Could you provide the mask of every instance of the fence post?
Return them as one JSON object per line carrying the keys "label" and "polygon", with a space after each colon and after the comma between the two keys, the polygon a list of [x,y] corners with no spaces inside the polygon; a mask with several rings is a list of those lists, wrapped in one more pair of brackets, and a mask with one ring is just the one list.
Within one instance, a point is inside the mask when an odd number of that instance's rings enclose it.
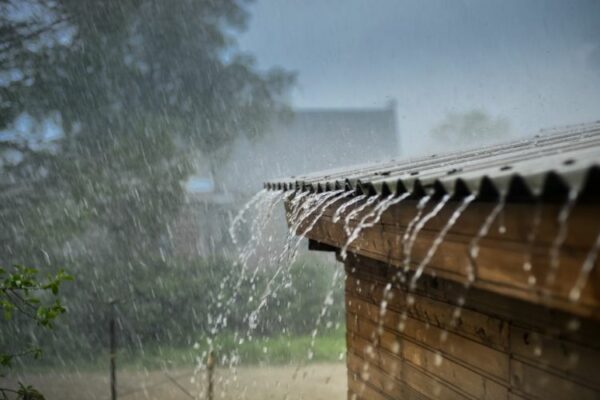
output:
{"label": "fence post", "polygon": [[208,380],[207,397],[208,400],[213,400],[213,374],[215,363],[214,352],[211,350],[208,355],[207,362],[207,376]]}
{"label": "fence post", "polygon": [[117,393],[116,370],[116,351],[117,345],[116,332],[115,309],[115,305],[116,301],[112,300],[110,303],[111,310],[110,311],[109,329],[110,345],[110,378],[111,400],[117,400]]}

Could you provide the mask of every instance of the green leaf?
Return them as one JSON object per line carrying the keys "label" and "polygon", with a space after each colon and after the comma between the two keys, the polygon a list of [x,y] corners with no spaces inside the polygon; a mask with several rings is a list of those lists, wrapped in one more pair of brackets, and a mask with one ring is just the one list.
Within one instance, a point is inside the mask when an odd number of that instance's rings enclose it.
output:
{"label": "green leaf", "polygon": [[26,386],[19,382],[19,388],[17,392],[17,399],[26,400],[44,400],[45,398],[42,394],[31,386],[30,385]]}
{"label": "green leaf", "polygon": [[13,355],[7,354],[0,354],[0,365],[11,368],[10,367],[12,366],[12,361],[14,357]]}

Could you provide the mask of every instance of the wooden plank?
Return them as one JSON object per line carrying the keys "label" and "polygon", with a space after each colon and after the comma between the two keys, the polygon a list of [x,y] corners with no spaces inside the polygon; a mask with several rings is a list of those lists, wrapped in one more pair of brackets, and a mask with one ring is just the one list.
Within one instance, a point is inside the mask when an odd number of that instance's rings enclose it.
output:
{"label": "wooden plank", "polygon": [[[600,351],[600,344],[597,340],[600,335],[600,324],[594,320],[578,318],[568,313],[474,288],[466,289],[463,285],[447,280],[425,276],[419,280],[415,293],[415,305],[430,299],[437,302],[450,304],[455,307],[460,297],[465,301],[462,311],[463,316],[470,311],[487,316],[497,323],[512,324],[531,330],[541,332],[555,336],[568,337],[569,341]],[[376,266],[393,270],[394,268],[375,260],[360,256],[348,259],[346,267],[348,272],[352,268],[355,272],[349,273],[346,282],[346,293],[354,293],[361,298],[374,304],[379,305],[382,293],[390,273],[381,272],[377,275],[364,272]],[[399,304],[397,308],[395,304],[396,299],[405,300],[403,289],[394,284],[392,291],[397,291],[401,293],[390,301],[389,307],[402,312],[405,303]],[[416,318],[435,324],[432,318],[428,321],[415,314]],[[470,336],[468,331],[458,333]],[[574,324],[578,329],[573,329]],[[505,337],[504,333],[500,336]]]}
{"label": "wooden plank", "polygon": [[373,340],[378,337],[378,345],[392,353],[398,353],[402,345],[400,338],[411,340],[433,350],[439,350],[441,354],[470,367],[476,370],[481,374],[491,376],[505,382],[509,382],[508,367],[508,355],[459,335],[451,333],[445,333],[440,329],[409,317],[405,319],[402,331],[397,331],[400,320],[400,314],[390,310],[386,315],[383,332],[377,336],[378,326],[375,322],[355,317],[351,313],[349,318],[355,318],[356,324],[349,327],[352,332],[368,340]]}
{"label": "wooden plank", "polygon": [[[600,318],[597,311],[600,306],[600,268],[594,269],[578,303],[568,300],[568,295],[576,280],[582,263],[586,254],[583,250],[562,251],[556,280],[550,284],[546,279],[549,268],[548,249],[535,252],[534,267],[531,272],[524,271],[523,266],[526,244],[508,244],[483,238],[480,243],[480,252],[477,261],[477,278],[473,286],[540,304],[556,307],[588,317]],[[405,258],[400,244],[402,232],[395,230],[394,226],[388,227],[379,226],[365,231],[351,247],[352,251],[401,267],[404,265]],[[467,274],[469,239],[448,235],[428,265],[426,273],[465,283]],[[334,246],[342,247],[346,240],[346,236],[341,226],[323,218],[316,225],[314,230],[309,233],[309,237]],[[424,258],[434,237],[431,233],[421,232],[414,244],[411,260],[411,267]],[[533,287],[529,283],[531,275],[535,278],[536,283]]]}
{"label": "wooden plank", "polygon": [[403,393],[402,388],[403,384],[373,364],[365,361],[353,353],[349,352],[347,363],[349,370],[355,373],[356,378],[368,384],[376,389],[380,392],[385,394],[393,398],[401,398]]}
{"label": "wooden plank", "polygon": [[373,388],[369,385],[363,381],[357,378],[356,373],[349,370],[348,373],[348,385],[351,393],[359,399],[378,400],[393,400],[393,398],[385,395]]}
{"label": "wooden plank", "polygon": [[[468,291],[467,303],[476,320],[480,323],[488,316],[494,321],[502,323],[505,327],[499,337],[509,341],[499,348],[506,358],[515,357],[509,364],[514,369],[506,382],[482,372],[484,365],[474,366],[460,358],[462,354],[480,354],[479,350],[467,349],[454,355],[446,353],[453,349],[445,343],[435,342],[436,336],[422,338],[410,332],[411,318],[421,323],[423,331],[427,332],[445,324],[436,322],[432,316],[438,305],[440,315],[450,315],[443,312],[445,306],[449,309],[454,309],[455,304],[450,304],[448,298],[454,299],[465,290],[458,285],[443,280],[426,278],[415,297],[415,304],[424,304],[418,313],[412,305],[407,304],[402,292],[390,301],[383,325],[385,329],[379,342],[376,333],[379,322],[381,294],[389,275],[385,270],[385,264],[359,257],[348,261],[346,268],[350,273],[346,282],[346,307],[349,317],[354,323],[349,332],[354,338],[349,347],[362,351],[365,358],[374,353],[371,362],[383,370],[396,367],[396,374],[407,380],[407,368],[413,367],[440,380],[460,394],[482,398],[481,379],[491,383],[494,392],[486,390],[490,398],[531,399],[536,398],[576,398],[581,394],[585,398],[593,398],[592,392],[600,398],[599,386],[600,374],[597,365],[600,355],[597,338],[600,331],[598,322],[592,320],[576,319],[571,315],[474,289]],[[407,311],[409,317],[404,323],[404,331],[400,334],[397,324],[402,311]],[[472,328],[464,332],[454,330],[458,335],[476,341],[482,340],[467,332],[473,332]],[[382,367],[382,355],[388,355],[396,361]],[[441,354],[444,358],[442,364],[437,367],[436,354]],[[514,384],[532,378],[531,385]],[[556,386],[556,396],[553,389],[543,389],[544,385]],[[401,290],[394,286],[392,292]],[[515,366],[518,361],[523,367]],[[391,354],[399,348],[399,353]],[[470,322],[476,328],[477,323]]]}
{"label": "wooden plank", "polygon": [[[348,365],[349,374],[349,378],[363,383],[369,388],[373,388],[377,390],[377,394],[383,394],[395,399],[413,399],[418,400],[438,398],[463,399],[466,398],[442,382],[417,370],[411,372],[410,374],[418,377],[412,386],[411,382],[400,379],[400,375],[391,375],[387,369],[377,367],[356,355],[350,355],[351,360]],[[433,393],[440,393],[434,397],[430,397],[432,390],[430,389],[423,390],[420,384],[429,385],[425,382],[429,380],[431,381],[430,385],[433,390]],[[395,358],[392,354],[387,356]],[[383,350],[382,356],[386,353]]]}
{"label": "wooden plank", "polygon": [[463,391],[478,399],[490,399],[497,400],[506,399],[508,391],[507,387],[499,384],[447,358],[444,358],[441,354],[422,347],[410,341],[404,341],[402,347],[402,357],[412,364],[446,382],[448,386],[456,387],[454,389]]}
{"label": "wooden plank", "polygon": [[600,351],[579,345],[562,338],[553,337],[529,330],[512,326],[511,331],[511,353],[523,361],[543,369],[563,375],[566,379],[573,380],[600,391],[600,369],[598,365],[600,358]]}
{"label": "wooden plank", "polygon": [[468,397],[464,396],[438,380],[407,364],[405,368],[404,378],[407,385],[419,392],[430,398],[435,399],[460,400],[468,399]]}
{"label": "wooden plank", "polygon": [[[414,300],[412,304],[408,304],[406,293],[397,288],[390,289],[390,297],[387,307],[400,312],[406,311],[409,316],[442,329],[461,334],[494,348],[506,351],[508,350],[508,323],[503,320],[462,307],[459,318],[453,317],[457,306],[416,294],[410,294]],[[354,277],[349,277],[346,282],[347,301],[352,301],[355,297],[359,300],[363,299],[379,307],[383,299],[385,284],[376,282],[366,283]],[[364,309],[374,321],[378,321],[379,311],[375,312],[369,306]]]}
{"label": "wooden plank", "polygon": [[[536,205],[528,204],[508,203],[491,227],[488,235],[491,239],[521,243],[526,242],[532,230]],[[569,229],[564,246],[586,249],[590,247],[600,228],[600,210],[597,204],[591,203],[581,203],[576,205],[569,215],[569,226],[577,226],[577,229]],[[453,227],[450,232],[470,237],[475,235],[496,204],[485,202],[475,202],[470,205],[460,217],[460,222]],[[540,205],[540,223],[536,236],[536,244],[548,246],[553,242],[559,229],[558,216],[564,204],[547,204]],[[417,200],[406,200],[401,203],[391,207],[381,216],[381,224],[395,226],[401,228],[406,227],[416,214]],[[424,229],[436,232],[443,228],[458,205],[458,202],[451,201],[440,211],[438,215],[429,221]],[[323,216],[331,218],[343,200],[331,205],[325,210]],[[431,201],[424,210],[424,214],[430,211],[435,205],[435,201]],[[349,207],[343,215],[347,215],[362,203],[358,203],[354,206]],[[499,228],[502,224],[505,229],[503,234]],[[360,215],[364,215],[372,208],[368,208]],[[358,218],[353,218],[352,223],[358,222]]]}
{"label": "wooden plank", "polygon": [[401,354],[393,354],[389,352],[383,351],[370,341],[350,332],[347,334],[348,342],[348,350],[353,352],[364,360],[364,361],[374,365],[387,372],[390,376],[397,377],[402,376],[402,360],[399,356]]}
{"label": "wooden plank", "polygon": [[527,400],[531,398],[532,397],[525,397],[513,392],[509,392],[508,396],[508,400]]}
{"label": "wooden plank", "polygon": [[560,376],[538,368],[514,359],[511,359],[511,384],[515,389],[538,398],[549,399],[562,399],[595,400],[600,398],[600,392],[578,384],[574,381],[568,380]]}

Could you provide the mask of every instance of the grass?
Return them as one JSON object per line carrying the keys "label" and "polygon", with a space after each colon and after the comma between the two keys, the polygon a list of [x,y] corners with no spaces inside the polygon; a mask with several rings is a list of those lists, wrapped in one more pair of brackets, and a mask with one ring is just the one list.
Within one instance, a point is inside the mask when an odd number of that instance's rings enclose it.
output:
{"label": "grass", "polygon": [[[311,336],[287,336],[256,338],[250,341],[234,340],[233,336],[228,335],[219,338],[212,343],[217,359],[222,363],[227,364],[233,355],[241,365],[272,365],[294,363],[319,362],[338,362],[344,358],[346,345],[343,329],[321,336],[317,336],[311,349]],[[208,342],[198,344],[193,347],[176,348],[164,346],[146,349],[140,354],[139,352],[121,363],[127,366],[136,367],[152,368],[187,366],[194,365],[200,360],[205,359],[209,348]]]}
{"label": "grass", "polygon": [[[345,358],[345,333],[342,328],[316,337],[314,344],[311,349],[311,339],[310,335],[298,336],[286,336],[255,338],[250,341],[234,340],[233,335],[225,335],[218,338],[213,342],[216,358],[223,364],[228,364],[233,355],[240,365],[277,365],[295,363],[330,362],[339,362]],[[135,350],[127,349],[120,350],[117,355],[117,364],[119,369],[146,369],[151,370],[167,368],[193,367],[206,358],[209,346],[205,340],[192,347],[154,346],[146,346]],[[93,361],[73,354],[54,358],[47,353],[39,363],[16,366],[18,371],[42,371],[51,369],[87,371],[105,370],[109,363],[109,353],[105,351],[93,357]]]}

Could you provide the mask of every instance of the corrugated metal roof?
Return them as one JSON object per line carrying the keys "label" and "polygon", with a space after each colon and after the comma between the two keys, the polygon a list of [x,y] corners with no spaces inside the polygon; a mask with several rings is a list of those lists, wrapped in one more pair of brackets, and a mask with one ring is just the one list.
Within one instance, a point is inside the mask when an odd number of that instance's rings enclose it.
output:
{"label": "corrugated metal roof", "polygon": [[534,137],[501,144],[463,151],[411,159],[385,162],[314,173],[302,176],[279,179],[264,184],[266,188],[274,190],[308,190],[317,192],[343,189],[370,194],[383,194],[411,192],[416,196],[427,194],[444,194],[463,195],[474,193],[481,197],[495,197],[505,195],[512,199],[540,197],[551,197],[571,191],[600,191],[599,177],[600,157],[600,122],[579,125],[544,133]]}

